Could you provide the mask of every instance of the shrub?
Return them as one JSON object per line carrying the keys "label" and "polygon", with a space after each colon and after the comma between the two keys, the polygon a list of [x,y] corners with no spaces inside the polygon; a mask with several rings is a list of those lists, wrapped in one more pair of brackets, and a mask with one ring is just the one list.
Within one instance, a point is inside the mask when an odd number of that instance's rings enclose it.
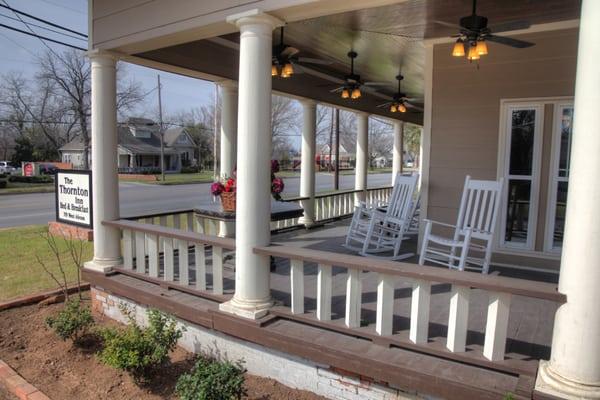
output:
{"label": "shrub", "polygon": [[198,168],[197,167],[187,166],[183,166],[180,171],[182,173],[196,173],[198,172]]}
{"label": "shrub", "polygon": [[140,327],[130,313],[129,318],[129,325],[124,329],[105,328],[99,332],[104,342],[104,347],[100,353],[99,357],[101,361],[112,367],[126,371],[131,374],[137,382],[141,381],[154,373],[156,369],[167,362],[169,353],[175,348],[177,341],[182,335],[182,330],[177,327],[175,319],[151,308],[147,313],[149,324],[147,328]]}
{"label": "shrub", "polygon": [[94,322],[91,312],[89,307],[82,305],[79,299],[66,301],[63,309],[54,317],[48,317],[46,320],[46,324],[63,340],[71,339],[76,342],[81,336],[87,332],[89,328]]}
{"label": "shrub", "polygon": [[181,400],[225,400],[240,399],[244,393],[243,382],[244,384],[244,370],[239,362],[234,363],[227,361],[220,361],[204,357],[200,357],[190,372],[180,376],[176,385],[176,393]]}
{"label": "shrub", "polygon": [[49,175],[28,176],[12,175],[8,178],[10,182],[31,183],[53,183],[54,181],[53,176]]}

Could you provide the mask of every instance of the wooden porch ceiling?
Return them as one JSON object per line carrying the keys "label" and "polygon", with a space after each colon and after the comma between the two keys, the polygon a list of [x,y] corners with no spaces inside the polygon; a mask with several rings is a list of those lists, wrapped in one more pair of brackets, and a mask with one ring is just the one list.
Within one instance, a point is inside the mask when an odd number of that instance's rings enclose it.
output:
{"label": "wooden porch ceiling", "polygon": [[[348,12],[288,23],[285,28],[285,43],[300,49],[300,56],[320,58],[331,61],[330,65],[306,65],[303,71],[288,79],[273,78],[273,89],[278,91],[387,117],[422,124],[423,114],[417,111],[393,114],[376,106],[390,100],[397,87],[395,77],[400,71],[405,77],[401,88],[408,96],[422,99],[424,94],[424,39],[441,38],[451,36],[457,32],[434,21],[457,23],[460,17],[471,14],[472,0],[407,0],[397,4]],[[234,33],[216,38],[201,40],[142,53],[135,56],[230,79],[237,80],[239,34]],[[527,20],[531,25],[577,19],[580,13],[580,0],[479,0],[476,13],[488,17],[490,26],[513,21]],[[387,86],[379,87],[376,93],[364,91],[361,99],[353,101],[341,99],[338,93],[329,93],[349,71],[349,60],[346,54],[351,48],[359,53],[354,67],[364,81],[388,82]],[[274,44],[280,43],[277,31],[274,35]],[[489,43],[490,51],[499,44]],[[515,53],[526,50],[514,49]]]}

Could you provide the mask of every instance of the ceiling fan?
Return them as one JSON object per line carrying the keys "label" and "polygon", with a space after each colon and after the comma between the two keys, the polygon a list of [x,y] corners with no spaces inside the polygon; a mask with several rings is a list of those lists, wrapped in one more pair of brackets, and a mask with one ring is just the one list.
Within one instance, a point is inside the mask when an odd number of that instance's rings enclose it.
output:
{"label": "ceiling fan", "polygon": [[280,41],[278,45],[273,46],[272,57],[272,68],[271,70],[272,76],[279,76],[283,78],[288,78],[294,74],[294,65],[302,65],[302,63],[306,63],[328,65],[333,63],[330,61],[307,57],[299,57],[300,50],[294,47],[284,44],[284,27],[280,27]]}
{"label": "ceiling fan", "polygon": [[388,84],[385,82],[365,82],[361,81],[360,75],[354,73],[354,61],[358,55],[355,51],[350,51],[347,55],[351,61],[351,66],[350,73],[343,78],[344,82],[342,86],[335,88],[329,92],[334,93],[340,92],[343,99],[347,99],[349,98],[353,100],[360,98],[362,95],[360,87],[365,86],[384,86]]}
{"label": "ceiling fan", "polygon": [[398,89],[397,93],[393,95],[393,100],[379,105],[376,107],[389,107],[389,111],[393,113],[398,112],[405,113],[408,108],[414,109],[419,111],[423,111],[422,108],[409,102],[415,100],[414,98],[410,98],[406,97],[406,94],[401,92],[401,82],[404,78],[401,74],[396,76],[396,78],[398,81]]}
{"label": "ceiling fan", "polygon": [[[534,43],[524,41],[508,37],[495,35],[494,33],[528,28],[531,24],[527,21],[514,21],[496,25],[488,26],[488,18],[476,14],[477,0],[473,0],[472,13],[471,15],[460,18],[459,25],[452,24],[442,21],[435,21],[435,23],[453,28],[459,30],[458,36],[458,38],[453,48],[452,55],[456,57],[461,57],[466,55],[469,61],[478,60],[480,57],[488,54],[488,49],[486,43],[488,41],[517,48],[525,48],[533,46]],[[465,51],[465,45],[468,46],[468,51]]]}

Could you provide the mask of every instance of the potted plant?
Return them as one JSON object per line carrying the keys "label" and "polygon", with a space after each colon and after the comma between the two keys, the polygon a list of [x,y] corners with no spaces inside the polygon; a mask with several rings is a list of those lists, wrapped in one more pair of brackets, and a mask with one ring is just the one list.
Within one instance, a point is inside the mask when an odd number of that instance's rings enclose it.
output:
{"label": "potted plant", "polygon": [[[215,182],[211,185],[211,192],[213,196],[221,198],[222,207],[224,212],[234,212],[236,208],[236,183],[235,170],[234,172],[234,177],[229,177],[225,176],[223,179]],[[276,177],[275,174],[280,169],[278,160],[271,160],[271,193],[274,199],[281,202],[281,194],[285,187],[283,179]]]}

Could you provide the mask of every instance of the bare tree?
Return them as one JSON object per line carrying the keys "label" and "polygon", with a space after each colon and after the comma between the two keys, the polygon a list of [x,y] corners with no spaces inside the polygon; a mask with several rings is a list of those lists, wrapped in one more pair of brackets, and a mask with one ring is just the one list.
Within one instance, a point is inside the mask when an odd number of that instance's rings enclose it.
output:
{"label": "bare tree", "polygon": [[290,137],[297,136],[300,134],[299,129],[300,116],[299,107],[293,99],[281,96],[273,95],[272,98],[271,121],[272,143],[273,154],[276,158],[280,158],[289,154],[293,147]]}
{"label": "bare tree", "polygon": [[[47,83],[47,87],[51,90],[53,95],[63,100],[67,106],[78,126],[78,133],[81,137],[84,150],[83,161],[83,168],[88,169],[88,151],[90,143],[89,122],[91,114],[91,67],[83,53],[75,50],[70,50],[59,54],[52,51],[46,52],[39,60],[40,70],[38,76],[39,80]],[[138,83],[134,81],[125,82],[120,79],[117,84],[117,109],[119,113],[129,110],[143,100],[144,96]]]}
{"label": "bare tree", "polygon": [[372,166],[375,159],[379,157],[383,157],[389,159],[392,153],[394,138],[393,127],[389,124],[378,119],[372,118],[371,117],[369,125],[369,157],[370,165]]}
{"label": "bare tree", "polygon": [[404,125],[404,150],[414,162],[414,166],[417,167],[419,166],[419,162],[420,146],[422,131],[422,127],[414,124],[406,123]]}

